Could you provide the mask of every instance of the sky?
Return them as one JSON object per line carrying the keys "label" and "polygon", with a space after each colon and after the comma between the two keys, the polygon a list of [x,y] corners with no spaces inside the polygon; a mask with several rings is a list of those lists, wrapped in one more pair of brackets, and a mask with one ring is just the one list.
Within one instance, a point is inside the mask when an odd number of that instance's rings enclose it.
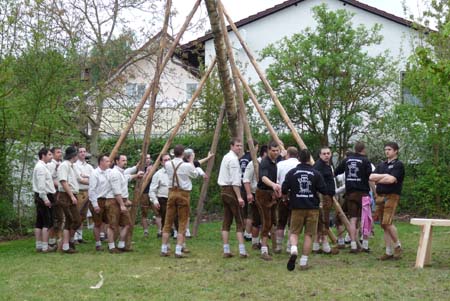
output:
{"label": "sky", "polygon": [[[426,0],[358,0],[361,2],[385,11],[403,18],[409,19],[409,15],[412,14],[416,16],[420,16],[424,8]],[[235,22],[283,2],[287,0],[222,0],[223,5]],[[194,0],[173,0],[173,6],[178,11],[178,15],[175,19],[174,26],[179,28],[192,8],[195,2]],[[182,43],[185,43],[203,35],[205,31],[209,29],[209,22],[206,22],[203,27],[192,30],[194,32],[186,32],[183,36]],[[206,17],[206,9],[203,4],[199,13],[198,11],[194,18]],[[408,13],[405,15],[403,7],[403,1],[408,9]]]}

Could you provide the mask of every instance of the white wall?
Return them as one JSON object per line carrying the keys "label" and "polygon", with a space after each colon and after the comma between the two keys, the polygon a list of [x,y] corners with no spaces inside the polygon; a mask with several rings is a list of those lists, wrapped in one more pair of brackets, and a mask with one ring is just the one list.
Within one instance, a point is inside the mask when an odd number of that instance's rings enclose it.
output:
{"label": "white wall", "polygon": [[[383,42],[376,47],[368,48],[369,54],[375,55],[389,49],[392,57],[395,59],[402,59],[402,65],[405,65],[405,59],[412,53],[411,37],[417,34],[415,31],[403,25],[399,24],[377,15],[370,13],[337,0],[307,0],[240,27],[239,30],[244,33],[246,41],[256,58],[260,58],[258,52],[269,44],[277,41],[286,36],[290,36],[301,31],[307,27],[315,27],[316,23],[313,18],[312,8],[323,3],[327,4],[329,10],[345,9],[356,14],[352,20],[355,26],[362,24],[369,28],[378,23],[383,25],[381,33],[384,37]],[[255,83],[260,81],[256,72],[247,57],[243,49],[235,49],[236,58],[244,66],[248,66],[245,71],[246,77],[250,82]],[[208,66],[215,52],[212,38],[205,43],[205,56],[206,64]],[[271,62],[267,59],[259,63],[261,68],[265,70]],[[235,38],[234,33],[229,34],[235,48],[239,45],[239,41]]]}

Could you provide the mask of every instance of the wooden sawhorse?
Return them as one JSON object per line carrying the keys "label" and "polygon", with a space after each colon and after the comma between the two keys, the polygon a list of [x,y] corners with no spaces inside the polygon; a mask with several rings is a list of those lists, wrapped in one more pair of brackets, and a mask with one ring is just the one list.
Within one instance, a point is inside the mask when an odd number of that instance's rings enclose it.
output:
{"label": "wooden sawhorse", "polygon": [[417,268],[422,268],[426,265],[429,265],[431,261],[431,256],[432,234],[432,228],[435,226],[450,226],[450,220],[438,219],[432,219],[414,218],[410,220],[410,224],[421,226],[421,234],[417,254],[415,266]]}

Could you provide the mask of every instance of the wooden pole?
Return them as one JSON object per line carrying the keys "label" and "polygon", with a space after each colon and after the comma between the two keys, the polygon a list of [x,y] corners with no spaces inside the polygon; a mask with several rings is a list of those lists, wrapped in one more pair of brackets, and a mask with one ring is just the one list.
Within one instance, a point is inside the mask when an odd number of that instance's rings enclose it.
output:
{"label": "wooden pole", "polygon": [[[150,142],[153,120],[156,104],[156,99],[159,91],[160,75],[162,72],[163,67],[162,65],[167,38],[166,36],[168,27],[172,0],[167,0],[165,8],[165,13],[163,27],[161,31],[160,43],[157,56],[155,72],[151,87],[150,104],[148,112],[141,153],[141,159],[137,170],[141,170],[144,168]],[[130,211],[131,224],[126,239],[126,247],[131,250],[131,244],[138,207],[140,206],[142,196],[141,191],[141,181],[137,179],[132,201],[132,205]]]}
{"label": "wooden pole", "polygon": [[[196,216],[193,227],[193,236],[197,238],[199,224],[200,224],[205,201],[206,200],[210,177],[215,162],[215,158],[208,161],[206,170],[207,178],[203,180],[203,184],[202,185],[198,202],[196,210]],[[211,153],[216,154],[221,131],[225,114],[225,105],[222,105],[219,116],[217,122],[210,151]]]}
{"label": "wooden pole", "polygon": [[222,5],[220,0],[218,0],[218,12],[219,16],[225,43],[227,53],[232,71],[233,80],[238,100],[238,105],[241,115],[245,133],[253,164],[255,168],[255,174],[258,178],[258,164],[256,151],[250,128],[248,121],[245,105],[243,97],[243,93],[239,77],[239,73],[234,56],[232,47],[225,24],[224,15],[222,9]]}
{"label": "wooden pole", "polygon": [[141,195],[143,192],[143,190],[150,181],[151,178],[156,171],[159,165],[161,155],[167,153],[169,148],[180,128],[187,115],[191,109],[194,102],[200,94],[203,87],[206,81],[213,69],[217,60],[214,58],[211,63],[207,71],[203,76],[197,88],[179,119],[177,123],[171,133],[157,158],[154,163],[149,173],[145,177],[142,182],[141,191]]}
{"label": "wooden pole", "polygon": [[267,91],[270,95],[274,103],[278,109],[283,119],[291,131],[294,138],[301,149],[307,148],[305,144],[300,136],[294,126],[278,98],[275,94],[269,83],[265,77],[263,72],[260,68],[253,55],[240,34],[236,26],[229,15],[227,13],[223,5],[219,4],[226,18],[232,29],[242,46],[259,76],[265,87]]}
{"label": "wooden pole", "polygon": [[[146,90],[139,103],[136,107],[130,120],[127,125],[122,132],[113,149],[110,155],[110,160],[113,161],[125,139],[135,122],[146,102],[153,88],[153,80],[149,86]],[[187,17],[184,23],[168,51],[163,60],[161,71],[161,73],[157,75],[160,77],[163,69],[171,58],[183,34],[186,30],[193,16],[197,10],[202,0],[197,0],[193,8]]]}

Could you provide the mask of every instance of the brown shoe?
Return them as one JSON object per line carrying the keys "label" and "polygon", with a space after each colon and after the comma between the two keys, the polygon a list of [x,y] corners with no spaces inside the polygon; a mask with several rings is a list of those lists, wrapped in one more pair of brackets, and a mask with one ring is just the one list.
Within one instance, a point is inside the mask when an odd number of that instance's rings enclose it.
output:
{"label": "brown shoe", "polygon": [[335,255],[339,254],[340,251],[339,250],[337,247],[332,247],[334,248],[331,248],[330,252],[327,252],[323,251],[323,254],[330,255]]}
{"label": "brown shoe", "polygon": [[183,258],[187,258],[188,257],[184,254],[183,253],[179,254],[175,253],[175,258],[181,258],[179,259]]}
{"label": "brown shoe", "polygon": [[109,249],[109,253],[114,254],[118,254],[123,253],[117,248],[111,248],[113,249]]}
{"label": "brown shoe", "polygon": [[345,249],[346,247],[346,245],[344,244],[338,244],[337,248],[340,249]]}
{"label": "brown shoe", "polygon": [[96,246],[95,250],[96,248],[96,251],[103,251],[104,250],[102,246]]}
{"label": "brown shoe", "polygon": [[353,254],[357,254],[361,251],[360,250],[356,248],[357,249],[350,249],[349,253]]}
{"label": "brown shoe", "polygon": [[249,257],[250,256],[246,253],[240,253],[239,256],[240,258],[245,259]]}
{"label": "brown shoe", "polygon": [[402,250],[401,246],[399,246],[395,248],[394,251],[393,258],[396,260],[401,259],[401,256],[403,252],[403,248]]}
{"label": "brown shoe", "polygon": [[262,253],[260,257],[262,259],[266,261],[272,261],[272,257],[267,253]]}
{"label": "brown shoe", "polygon": [[169,257],[170,255],[170,253],[168,252],[161,252],[160,255],[162,257]]}
{"label": "brown shoe", "polygon": [[134,250],[130,248],[125,248],[127,247],[123,248],[119,248],[117,249],[121,252],[133,252]]}
{"label": "brown shoe", "polygon": [[382,256],[378,258],[379,260],[383,261],[390,260],[394,259],[394,256],[393,255],[383,254]]}
{"label": "brown shoe", "polygon": [[49,246],[47,250],[42,250],[42,253],[47,253],[56,252],[57,248],[56,246],[52,246],[52,247]]}
{"label": "brown shoe", "polygon": [[73,254],[78,253],[78,251],[74,249],[70,248],[67,250],[63,250],[62,253],[69,254]]}
{"label": "brown shoe", "polygon": [[231,258],[235,256],[231,253],[223,253],[223,258]]}
{"label": "brown shoe", "polygon": [[255,250],[260,250],[261,248],[261,244],[259,243],[255,244],[252,244],[252,249]]}
{"label": "brown shoe", "polygon": [[183,253],[188,254],[190,253],[190,251],[187,247],[183,247],[182,250]]}
{"label": "brown shoe", "polygon": [[41,248],[37,248],[35,249],[36,253],[41,253],[42,251],[42,249]]}
{"label": "brown shoe", "polygon": [[315,254],[319,254],[326,253],[324,252],[320,249],[318,250],[313,250],[312,253]]}
{"label": "brown shoe", "polygon": [[282,253],[282,249],[275,249],[274,252],[274,254],[281,254]]}
{"label": "brown shoe", "polygon": [[310,269],[310,267],[307,263],[306,265],[300,265],[300,270],[304,270],[303,271]]}

